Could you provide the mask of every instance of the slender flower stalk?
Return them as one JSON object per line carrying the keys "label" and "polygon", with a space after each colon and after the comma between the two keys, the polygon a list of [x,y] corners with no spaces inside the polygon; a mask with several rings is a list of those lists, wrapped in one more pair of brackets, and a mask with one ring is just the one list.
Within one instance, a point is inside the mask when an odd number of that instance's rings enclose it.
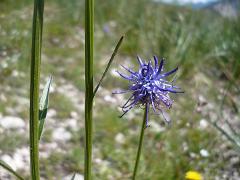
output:
{"label": "slender flower stalk", "polygon": [[148,118],[147,114],[148,112],[149,105],[147,104],[146,103],[145,108],[144,116],[141,129],[139,141],[137,153],[135,164],[133,175],[132,179],[135,180],[136,176],[139,163],[141,153],[143,140],[145,127],[145,122],[148,120],[145,118]]}
{"label": "slender flower stalk", "polygon": [[43,20],[44,4],[44,0],[35,0],[34,3],[33,21],[32,34],[32,42],[31,63],[31,72],[30,77],[31,75],[30,86],[30,135],[29,133],[30,139],[30,152],[31,174],[31,179],[35,180],[39,180],[40,178],[39,167],[39,149],[38,145],[39,141],[38,138],[39,134],[38,130],[39,126],[39,88],[40,72],[41,56],[42,36]]}
{"label": "slender flower stalk", "polygon": [[93,95],[93,60],[94,38],[94,0],[85,0],[85,167],[84,174],[85,180],[90,180],[91,178],[91,174],[92,154],[92,117]]}
{"label": "slender flower stalk", "polygon": [[145,110],[140,136],[137,155],[134,170],[132,179],[135,180],[140,159],[141,152],[144,133],[145,128],[149,127],[148,119],[149,115],[149,109],[151,106],[155,114],[159,114],[159,113],[163,115],[165,121],[169,124],[169,120],[164,116],[163,109],[164,108],[170,109],[172,107],[173,101],[170,97],[169,93],[183,93],[179,87],[173,85],[175,79],[170,82],[167,79],[167,77],[175,73],[178,69],[178,67],[168,72],[163,72],[164,62],[164,58],[159,62],[158,58],[155,55],[153,63],[151,60],[148,62],[144,61],[139,57],[137,57],[139,65],[139,70],[135,71],[129,68],[122,66],[130,75],[123,74],[119,72],[118,73],[121,77],[129,81],[129,88],[126,90],[114,92],[114,94],[131,93],[130,97],[127,101],[122,107],[123,113],[120,117],[122,117],[127,113],[133,108],[137,106],[145,106]]}

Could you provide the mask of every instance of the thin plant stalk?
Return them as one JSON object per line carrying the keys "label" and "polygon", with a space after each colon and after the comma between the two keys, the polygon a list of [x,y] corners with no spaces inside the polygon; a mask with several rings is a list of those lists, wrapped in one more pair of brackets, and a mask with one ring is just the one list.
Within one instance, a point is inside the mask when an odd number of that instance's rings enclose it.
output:
{"label": "thin plant stalk", "polygon": [[135,167],[134,168],[132,180],[135,180],[137,173],[137,171],[139,164],[141,153],[143,140],[145,128],[146,128],[146,124],[148,109],[148,104],[146,104],[145,107],[144,116],[143,120],[140,134],[138,147],[136,159],[135,163]]}
{"label": "thin plant stalk", "polygon": [[93,94],[93,98],[94,98],[99,88],[103,81],[103,80],[105,77],[114,59],[114,58],[116,55],[121,44],[123,40],[123,36],[122,35],[118,42],[109,60],[104,72],[103,73],[103,74],[99,82],[95,88]]}
{"label": "thin plant stalk", "polygon": [[20,180],[24,180],[24,178],[10,167],[9,165],[4,162],[0,160],[0,166],[2,167],[9,172],[13,174],[16,178]]}
{"label": "thin plant stalk", "polygon": [[39,86],[40,74],[41,54],[42,38],[43,18],[44,4],[44,0],[35,0],[34,3],[33,21],[32,34],[32,44],[31,59],[30,90],[30,153],[31,175],[31,179],[36,180],[40,180],[39,165],[39,142],[38,138],[39,134],[38,130],[39,126]]}
{"label": "thin plant stalk", "polygon": [[91,178],[92,153],[92,117],[93,95],[93,60],[94,38],[94,0],[85,0],[85,160],[84,179],[86,180],[90,180]]}

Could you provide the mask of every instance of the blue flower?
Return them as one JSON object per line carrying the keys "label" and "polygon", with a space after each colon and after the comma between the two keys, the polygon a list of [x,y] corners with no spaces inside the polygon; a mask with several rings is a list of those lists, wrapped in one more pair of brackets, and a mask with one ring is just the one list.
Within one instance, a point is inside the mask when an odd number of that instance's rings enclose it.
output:
{"label": "blue flower", "polygon": [[132,69],[122,66],[127,72],[128,70],[129,75],[123,74],[117,71],[120,76],[130,82],[129,87],[127,90],[115,92],[115,94],[126,93],[132,93],[128,100],[122,107],[123,114],[119,117],[123,116],[134,107],[138,105],[142,105],[146,106],[147,110],[146,116],[146,127],[148,127],[148,119],[149,107],[153,106],[152,107],[154,112],[158,114],[161,113],[167,123],[169,121],[164,117],[163,110],[164,106],[169,109],[172,107],[173,101],[168,94],[173,93],[183,93],[179,87],[173,85],[174,80],[169,82],[166,78],[176,72],[179,68],[176,68],[168,72],[163,72],[164,60],[165,59],[161,59],[160,64],[158,58],[154,55],[154,66],[151,60],[148,63],[144,61],[139,57],[137,57],[139,64],[139,71],[133,71]]}

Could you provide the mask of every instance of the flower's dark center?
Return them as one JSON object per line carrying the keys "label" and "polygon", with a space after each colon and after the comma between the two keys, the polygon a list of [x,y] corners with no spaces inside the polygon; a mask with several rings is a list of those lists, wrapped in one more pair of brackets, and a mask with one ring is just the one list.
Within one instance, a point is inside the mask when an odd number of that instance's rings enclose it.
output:
{"label": "flower's dark center", "polygon": [[148,75],[148,71],[147,68],[143,68],[141,72],[143,77],[146,77]]}

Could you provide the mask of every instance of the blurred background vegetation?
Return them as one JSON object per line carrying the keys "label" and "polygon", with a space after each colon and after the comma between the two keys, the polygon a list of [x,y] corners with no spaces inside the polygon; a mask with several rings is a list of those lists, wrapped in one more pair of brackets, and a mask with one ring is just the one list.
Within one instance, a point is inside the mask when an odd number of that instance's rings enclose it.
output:
{"label": "blurred background vegetation", "polygon": [[[150,120],[151,127],[146,130],[143,154],[139,171],[139,179],[154,180],[169,180],[184,179],[185,173],[190,170],[197,170],[207,179],[240,179],[239,138],[238,131],[240,130],[239,113],[240,98],[239,94],[240,72],[240,22],[239,15],[224,15],[223,10],[218,11],[214,3],[201,8],[193,8],[189,6],[178,6],[147,0],[116,1],[106,0],[95,0],[95,83],[99,80],[106,64],[117,42],[121,35],[126,36],[108,76],[98,94],[94,106],[94,166],[94,179],[129,179],[133,168],[142,116],[143,112],[139,109],[134,110],[121,119],[117,118],[121,113],[120,105],[126,100],[127,96],[114,96],[110,93],[116,89],[122,89],[127,88],[127,83],[116,76],[113,69],[120,69],[121,64],[132,67],[136,66],[136,56],[140,55],[143,59],[150,59],[154,55],[166,58],[166,71],[179,65],[177,84],[184,89],[185,93],[174,97],[175,103],[169,114],[173,122],[170,127],[164,124],[162,117],[152,114]],[[50,96],[50,107],[43,137],[40,147],[41,167],[41,173],[42,179],[62,179],[75,171],[83,175],[84,161],[84,103],[84,0],[47,0],[45,6],[43,41],[42,70],[41,83],[45,84],[47,76],[52,75],[54,80]],[[33,1],[27,0],[16,1],[10,0],[1,0],[0,5],[0,151],[0,157],[4,160],[8,160],[10,164],[19,161],[15,168],[25,176],[29,178],[28,140],[28,112],[30,56]],[[7,117],[13,118],[19,117],[25,122],[23,127],[14,127],[3,124]],[[7,173],[0,171],[0,179],[12,179]],[[238,14],[239,8],[235,3],[233,8]],[[223,8],[229,1],[221,1]]]}

